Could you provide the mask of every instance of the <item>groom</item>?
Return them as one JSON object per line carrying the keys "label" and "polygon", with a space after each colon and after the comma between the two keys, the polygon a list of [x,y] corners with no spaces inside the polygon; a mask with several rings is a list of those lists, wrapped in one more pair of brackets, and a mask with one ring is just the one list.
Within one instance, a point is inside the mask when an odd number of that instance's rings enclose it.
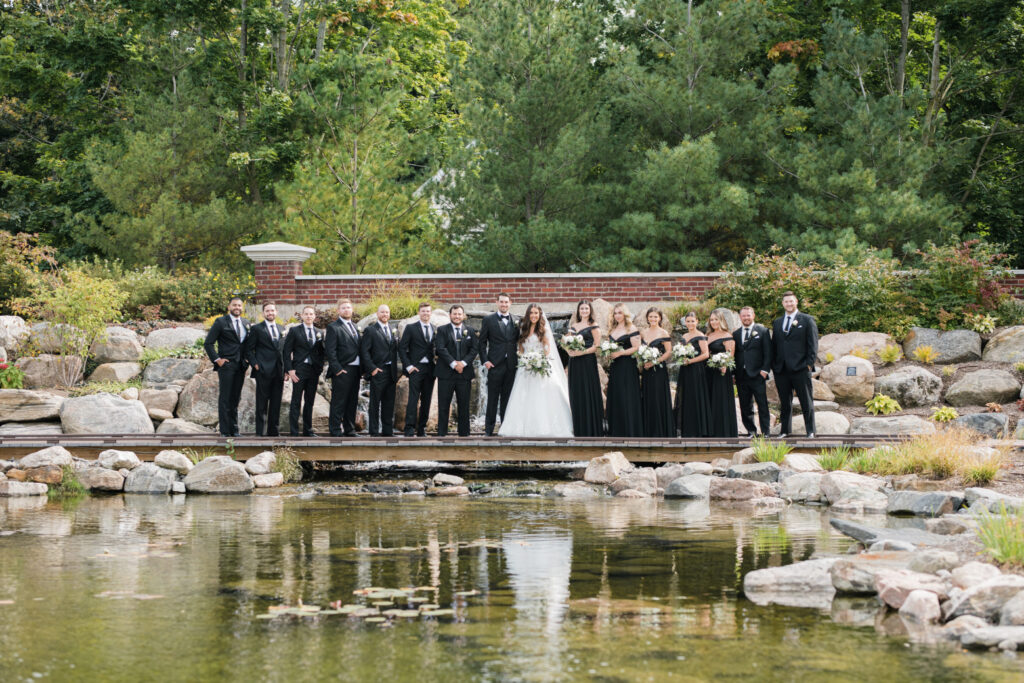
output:
{"label": "groom", "polygon": [[773,367],[780,403],[781,436],[786,438],[792,431],[792,396],[796,393],[802,411],[807,437],[814,437],[815,426],[811,375],[817,355],[818,335],[816,323],[813,317],[798,311],[798,299],[792,291],[786,291],[781,299],[785,314],[773,322],[772,344],[774,361]]}
{"label": "groom", "polygon": [[517,365],[517,346],[519,333],[516,320],[509,312],[511,303],[509,294],[502,292],[497,297],[497,312],[490,314],[483,318],[479,339],[480,358],[484,361],[484,366],[487,370],[487,401],[485,425],[485,436],[493,436],[494,429],[500,402],[500,415],[503,423],[509,398],[516,375]]}
{"label": "groom", "polygon": [[447,436],[450,411],[453,394],[457,401],[458,423],[458,435],[464,437],[469,435],[470,423],[470,405],[471,383],[474,376],[473,362],[477,355],[477,337],[474,331],[464,324],[465,314],[462,306],[453,305],[449,312],[451,322],[438,328],[435,339],[435,346],[438,360],[435,371],[438,381],[438,436]]}

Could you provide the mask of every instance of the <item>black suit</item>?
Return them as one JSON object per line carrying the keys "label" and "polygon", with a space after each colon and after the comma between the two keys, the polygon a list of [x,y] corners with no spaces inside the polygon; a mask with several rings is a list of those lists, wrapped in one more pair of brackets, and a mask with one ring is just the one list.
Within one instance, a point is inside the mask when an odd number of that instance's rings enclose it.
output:
{"label": "black suit", "polygon": [[309,341],[304,323],[299,324],[289,330],[284,343],[283,354],[284,368],[286,372],[295,371],[300,381],[293,384],[289,415],[289,427],[291,436],[299,436],[299,416],[301,407],[302,421],[302,434],[309,436],[312,432],[312,420],[313,408],[320,375],[324,364],[324,353],[323,332],[313,327],[313,343]]}
{"label": "black suit", "polygon": [[360,355],[362,367],[370,387],[370,398],[368,414],[369,422],[369,431],[372,436],[393,436],[394,409],[397,377],[398,347],[395,331],[389,327],[386,332],[378,321],[368,326],[364,331],[360,345]]}
{"label": "black suit", "polygon": [[[434,383],[435,365],[434,361],[436,330],[428,323],[430,338],[425,338],[422,321],[417,320],[407,324],[400,339],[398,349],[402,364],[408,377],[409,390],[406,411],[404,431],[406,436],[424,436],[429,414],[431,399]],[[411,372],[410,368],[416,368],[416,372]]]}
{"label": "black suit", "polygon": [[[753,323],[746,343],[743,342],[744,330],[742,326],[734,332],[736,370],[734,374],[740,406],[742,422],[749,434],[757,433],[753,418],[753,405],[756,400],[761,435],[770,435],[770,417],[766,389],[766,376],[771,370],[772,353],[769,332],[763,325]],[[762,370],[766,375],[761,375]]]}
{"label": "black suit", "polygon": [[330,436],[353,436],[356,432],[355,423],[361,374],[359,362],[360,358],[360,335],[354,323],[337,319],[328,326],[325,336],[325,351],[332,388],[330,407],[329,428]]}
{"label": "black suit", "polygon": [[795,390],[803,415],[807,434],[814,433],[814,411],[811,375],[817,355],[818,337],[816,323],[813,317],[798,312],[794,317],[788,333],[784,331],[785,315],[775,320],[773,324],[773,368],[780,401],[780,420],[782,433],[787,434],[791,433],[792,395]]}
{"label": "black suit", "polygon": [[[453,323],[438,327],[435,345],[438,360],[435,371],[438,381],[438,436],[447,436],[452,395],[456,397],[458,413],[458,436],[468,436],[470,425],[470,405],[471,383],[474,377],[473,362],[477,354],[477,334],[463,322],[461,326],[461,335],[456,339]],[[466,365],[461,373],[456,372],[450,365],[456,361],[464,361]]]}
{"label": "black suit", "polygon": [[256,382],[256,408],[255,423],[257,436],[279,436],[278,428],[283,388],[284,366],[282,350],[286,332],[283,326],[275,322],[276,342],[265,322],[251,326],[249,334],[246,339],[246,356]]}
{"label": "black suit", "polygon": [[497,312],[484,317],[479,337],[479,350],[481,363],[490,362],[494,366],[487,371],[487,401],[485,425],[485,433],[492,436],[500,404],[500,414],[503,421],[517,370],[517,350],[519,331],[515,319],[509,314],[507,323],[502,322]]}
{"label": "black suit", "polygon": [[[238,436],[238,407],[247,367],[244,349],[244,342],[252,323],[241,316],[237,320],[239,331],[235,329],[235,320],[229,315],[223,315],[214,322],[205,339],[204,348],[218,375],[219,385],[218,410],[219,433],[224,436]],[[215,362],[220,358],[229,361],[219,366]]]}

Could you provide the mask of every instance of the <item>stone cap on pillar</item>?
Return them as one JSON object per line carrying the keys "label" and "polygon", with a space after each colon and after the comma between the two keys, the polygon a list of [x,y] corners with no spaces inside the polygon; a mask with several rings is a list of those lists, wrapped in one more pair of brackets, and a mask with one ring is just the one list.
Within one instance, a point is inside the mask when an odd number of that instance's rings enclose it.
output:
{"label": "stone cap on pillar", "polygon": [[304,262],[312,255],[316,253],[316,249],[279,241],[245,246],[239,249],[255,262],[270,261],[290,261],[300,263]]}

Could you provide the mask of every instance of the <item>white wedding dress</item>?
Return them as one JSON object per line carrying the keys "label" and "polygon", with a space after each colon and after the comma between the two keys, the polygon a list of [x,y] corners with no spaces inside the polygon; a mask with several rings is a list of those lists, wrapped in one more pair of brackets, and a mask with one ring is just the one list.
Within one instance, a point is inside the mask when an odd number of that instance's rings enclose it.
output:
{"label": "white wedding dress", "polygon": [[568,392],[568,382],[558,354],[555,349],[549,327],[545,345],[541,343],[535,335],[531,335],[524,344],[524,352],[538,351],[545,353],[550,362],[551,372],[543,376],[521,369],[517,371],[504,419],[498,432],[500,436],[521,437],[572,438],[573,434],[573,425]]}

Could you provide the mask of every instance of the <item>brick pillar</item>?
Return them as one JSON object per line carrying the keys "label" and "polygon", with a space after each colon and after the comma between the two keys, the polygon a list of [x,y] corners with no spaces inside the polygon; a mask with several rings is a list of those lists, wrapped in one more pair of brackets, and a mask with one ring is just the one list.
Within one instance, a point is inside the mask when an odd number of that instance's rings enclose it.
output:
{"label": "brick pillar", "polygon": [[317,253],[315,249],[282,242],[273,242],[246,246],[240,248],[255,264],[255,280],[260,293],[260,301],[274,301],[278,304],[299,304],[296,277],[302,274],[303,264],[312,254]]}

